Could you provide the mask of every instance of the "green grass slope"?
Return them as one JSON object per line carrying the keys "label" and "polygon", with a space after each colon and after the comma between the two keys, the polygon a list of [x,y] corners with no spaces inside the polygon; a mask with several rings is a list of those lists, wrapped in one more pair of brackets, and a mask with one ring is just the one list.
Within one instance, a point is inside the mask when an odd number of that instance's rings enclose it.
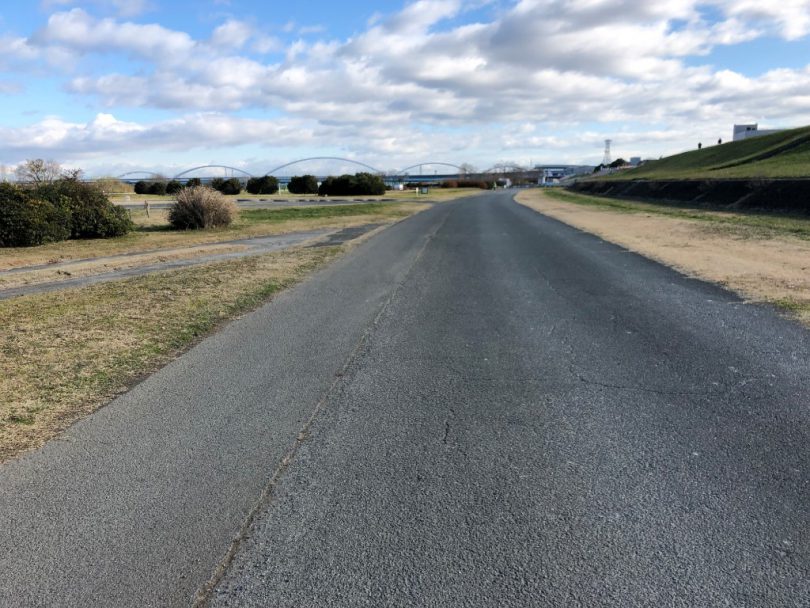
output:
{"label": "green grass slope", "polygon": [[793,178],[810,177],[810,127],[804,127],[755,138],[707,147],[649,162],[636,169],[618,172],[606,179],[658,179]]}

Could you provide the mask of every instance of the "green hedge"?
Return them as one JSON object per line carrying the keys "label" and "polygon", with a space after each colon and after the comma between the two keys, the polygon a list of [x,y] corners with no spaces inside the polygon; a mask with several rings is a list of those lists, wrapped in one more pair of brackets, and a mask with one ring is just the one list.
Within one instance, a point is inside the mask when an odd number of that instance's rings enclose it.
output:
{"label": "green hedge", "polygon": [[124,235],[134,228],[126,209],[111,204],[99,187],[67,178],[32,188],[5,183],[0,185],[0,246],[31,246],[68,239],[105,238]]}
{"label": "green hedge", "polygon": [[345,174],[338,177],[330,176],[320,184],[318,193],[322,196],[370,195],[380,195],[385,194],[386,190],[385,184],[381,177],[368,173],[358,173],[354,175]]}
{"label": "green hedge", "polygon": [[61,205],[55,205],[49,201],[35,198],[32,191],[7,183],[0,183],[0,247],[29,246],[64,240],[70,237],[70,212]]}
{"label": "green hedge", "polygon": [[279,190],[278,179],[273,176],[266,175],[262,177],[255,177],[248,180],[246,188],[248,193],[256,195],[259,194],[276,194]]}
{"label": "green hedge", "polygon": [[316,177],[312,175],[305,175],[301,176],[295,176],[290,179],[288,186],[288,192],[295,194],[318,194],[318,182]]}

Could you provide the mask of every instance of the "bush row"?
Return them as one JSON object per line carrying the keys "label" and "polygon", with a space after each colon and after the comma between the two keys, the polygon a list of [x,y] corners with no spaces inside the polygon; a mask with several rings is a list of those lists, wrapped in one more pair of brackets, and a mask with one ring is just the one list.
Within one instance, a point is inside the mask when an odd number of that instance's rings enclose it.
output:
{"label": "bush row", "polygon": [[113,205],[97,186],[70,179],[60,179],[53,182],[30,186],[24,186],[7,183],[0,184],[0,246],[30,246],[69,239],[104,238],[124,235],[132,229],[133,225],[126,210]]}
{"label": "bush row", "polygon": [[302,176],[295,176],[291,178],[288,187],[288,192],[295,194],[318,194],[319,185],[316,177],[312,175],[306,175]]}
{"label": "bush row", "polygon": [[[183,188],[199,186],[203,184],[199,178],[191,178],[184,184],[177,180],[164,181],[160,180],[149,181],[143,180],[136,182],[134,186],[134,193],[141,195],[174,195],[180,192]],[[239,194],[242,190],[242,184],[238,178],[214,178],[211,182],[211,187],[216,190],[224,194],[231,195]],[[251,182],[266,179],[264,178],[252,178],[248,182],[248,190],[250,193]],[[257,194],[266,192],[251,192]]]}
{"label": "bush row", "polygon": [[329,177],[321,183],[317,193],[322,196],[370,195],[380,195],[386,193],[386,187],[383,179],[379,176],[368,173],[358,173],[354,175],[347,174],[336,177]]}
{"label": "bush row", "polygon": [[147,194],[158,195],[175,194],[181,190],[185,185],[176,180],[164,181],[159,180],[153,181],[142,181],[135,182],[134,189],[135,194],[143,195]]}
{"label": "bush row", "polygon": [[278,192],[279,188],[278,180],[272,176],[265,176],[261,177],[249,178],[246,189],[251,194],[274,194]]}

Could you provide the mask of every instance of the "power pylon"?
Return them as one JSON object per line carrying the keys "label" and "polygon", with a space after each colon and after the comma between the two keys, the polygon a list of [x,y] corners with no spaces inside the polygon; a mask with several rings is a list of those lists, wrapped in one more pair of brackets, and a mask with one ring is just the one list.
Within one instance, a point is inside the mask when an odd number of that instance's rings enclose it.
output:
{"label": "power pylon", "polygon": [[602,165],[606,166],[611,164],[612,160],[611,155],[611,147],[612,139],[605,139],[605,145],[604,156],[602,161]]}

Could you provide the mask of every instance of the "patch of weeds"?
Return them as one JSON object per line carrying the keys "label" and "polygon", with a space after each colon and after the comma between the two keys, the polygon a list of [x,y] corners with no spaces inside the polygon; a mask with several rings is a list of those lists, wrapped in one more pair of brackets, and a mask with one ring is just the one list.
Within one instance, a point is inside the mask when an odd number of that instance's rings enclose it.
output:
{"label": "patch of weeds", "polygon": [[10,424],[23,425],[30,426],[35,423],[35,419],[33,415],[29,414],[20,414],[14,413],[6,416],[6,421]]}
{"label": "patch of weeds", "polygon": [[810,313],[810,301],[800,300],[793,298],[788,297],[776,299],[771,302],[774,306],[791,313]]}

